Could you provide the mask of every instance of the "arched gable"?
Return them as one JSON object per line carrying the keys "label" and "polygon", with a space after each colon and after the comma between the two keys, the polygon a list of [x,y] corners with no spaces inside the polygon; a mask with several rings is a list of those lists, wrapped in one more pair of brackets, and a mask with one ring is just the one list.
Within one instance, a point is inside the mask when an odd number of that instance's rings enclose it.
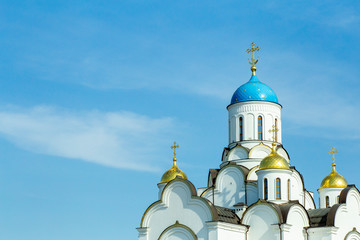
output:
{"label": "arched gable", "polygon": [[352,209],[352,211],[359,211],[356,213],[360,214],[360,194],[358,189],[353,185],[348,185],[348,187],[347,187],[341,191],[339,199],[339,203],[341,204],[345,203],[348,207],[350,209]]}
{"label": "arched gable", "polygon": [[360,233],[355,229],[357,228],[353,228],[353,230],[347,233],[344,239],[345,240],[360,240]]}
{"label": "arched gable", "polygon": [[246,180],[249,181],[257,181],[258,179],[256,172],[259,168],[259,165],[258,165],[254,167],[250,169],[250,170],[247,176]]}
{"label": "arched gable", "polygon": [[176,238],[174,239],[189,240],[196,240],[198,239],[196,235],[188,226],[181,224],[180,224],[177,220],[175,224],[170,226],[163,231],[158,239],[159,240],[166,240]]}
{"label": "arched gable", "polygon": [[283,157],[289,162],[290,158],[289,155],[285,149],[281,146],[277,148],[277,153]]}
{"label": "arched gable", "polygon": [[158,239],[160,235],[165,229],[174,224],[174,222],[178,221],[192,229],[193,232],[198,236],[207,236],[206,223],[208,221],[214,221],[218,219],[218,214],[216,208],[206,199],[197,196],[196,190],[192,183],[187,180],[177,177],[166,185],[161,195],[161,199],[148,207],[143,216],[140,224],[141,228],[149,228],[149,239]]}
{"label": "arched gable", "polygon": [[[331,216],[329,212],[328,219],[331,219],[333,226],[339,227],[341,229],[351,228],[355,228],[360,229],[360,194],[357,188],[353,185],[350,185],[341,191],[339,199],[340,204],[337,204],[331,207],[338,206]],[[344,234],[342,237],[344,237],[345,233]]]}
{"label": "arched gable", "polygon": [[296,204],[288,204],[289,206],[289,208],[285,211],[282,213],[286,216],[284,216],[284,221],[288,224],[292,225],[293,226],[299,227],[302,229],[305,227],[309,227],[310,225],[310,220],[308,213],[304,207],[300,204],[298,203],[294,203]]}
{"label": "arched gable", "polygon": [[302,203],[303,203],[304,199],[304,183],[301,175],[295,168],[291,167],[292,173],[290,181],[290,190],[291,200],[297,200]]}
{"label": "arched gable", "polygon": [[245,181],[248,171],[245,167],[234,164],[229,164],[221,168],[216,178],[214,187],[210,187],[201,194],[201,197],[203,197],[214,203],[216,205],[223,207],[231,208],[235,204],[241,202],[245,202]]}
{"label": "arched gable", "polygon": [[259,201],[250,206],[245,212],[241,220],[242,224],[250,226],[248,234],[249,239],[256,239],[267,240],[274,239],[274,235],[278,235],[279,229],[278,224],[283,223],[283,220],[280,209],[274,205],[262,200]]}
{"label": "arched gable", "polygon": [[243,159],[247,159],[248,157],[248,150],[244,147],[240,146],[242,145],[237,145],[237,146],[231,149],[228,154],[228,158],[227,160],[229,161]]}
{"label": "arched gable", "polygon": [[249,158],[261,158],[261,159],[269,155],[271,151],[271,149],[270,147],[266,145],[261,142],[261,143],[255,146],[250,150],[249,154]]}
{"label": "arched gable", "polygon": [[315,206],[315,202],[312,196],[309,191],[305,190],[305,201],[304,205],[306,209],[313,209],[317,208]]}

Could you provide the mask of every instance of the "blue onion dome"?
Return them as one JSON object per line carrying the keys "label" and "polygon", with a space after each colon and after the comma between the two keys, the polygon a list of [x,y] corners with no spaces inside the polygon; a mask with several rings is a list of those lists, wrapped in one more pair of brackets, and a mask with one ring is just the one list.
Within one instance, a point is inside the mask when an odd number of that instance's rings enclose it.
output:
{"label": "blue onion dome", "polygon": [[259,81],[259,80],[255,74],[253,74],[249,81],[246,83],[240,86],[234,93],[232,97],[230,105],[231,104],[247,101],[266,101],[275,103],[279,104],[278,101],[277,95],[275,93],[270,87],[263,83]]}

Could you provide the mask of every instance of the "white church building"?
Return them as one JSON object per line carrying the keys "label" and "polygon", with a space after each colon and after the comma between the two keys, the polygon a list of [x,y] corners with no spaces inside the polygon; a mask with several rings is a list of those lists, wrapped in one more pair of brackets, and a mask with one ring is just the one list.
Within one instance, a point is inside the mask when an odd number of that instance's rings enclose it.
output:
{"label": "white church building", "polygon": [[360,240],[360,192],[354,185],[350,185],[335,169],[335,156],[337,152],[334,148],[329,152],[333,158],[332,171],[323,180],[319,186],[319,208],[316,208],[312,193],[306,189],[302,176],[289,162],[289,156],[282,143],[282,127],[281,112],[282,108],[274,91],[257,78],[254,53],[260,49],[253,44],[247,52],[252,54],[251,63],[252,76],[248,82],[240,86],[235,92],[227,109],[229,114],[229,145],[224,148],[220,169],[210,169],[206,187],[196,189],[177,165],[176,152],[178,145],[174,144],[174,156],[172,168],[164,173],[158,186],[159,190],[158,199],[148,207],[142,217],[140,225],[137,229],[139,233],[139,240],[276,240]]}

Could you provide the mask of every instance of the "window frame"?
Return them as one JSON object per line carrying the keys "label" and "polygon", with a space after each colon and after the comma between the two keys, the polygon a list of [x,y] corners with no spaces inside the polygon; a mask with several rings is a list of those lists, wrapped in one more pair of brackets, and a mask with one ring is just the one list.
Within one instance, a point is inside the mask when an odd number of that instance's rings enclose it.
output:
{"label": "window frame", "polygon": [[240,117],[239,120],[239,140],[242,141],[244,140],[244,127],[242,126],[244,126],[243,122],[244,124],[244,120],[243,117]]}
{"label": "window frame", "polygon": [[[260,114],[257,119],[258,119],[257,124],[258,135],[257,139],[259,140],[263,140],[263,118]],[[259,131],[260,130],[262,131]]]}
{"label": "window frame", "polygon": [[268,200],[268,180],[266,177],[264,180],[264,200]]}
{"label": "window frame", "polygon": [[281,180],[280,178],[276,178],[275,183],[275,187],[276,191],[275,192],[275,196],[277,200],[281,200]]}
{"label": "window frame", "polygon": [[326,208],[329,208],[330,206],[330,201],[329,196],[326,196],[325,198]]}

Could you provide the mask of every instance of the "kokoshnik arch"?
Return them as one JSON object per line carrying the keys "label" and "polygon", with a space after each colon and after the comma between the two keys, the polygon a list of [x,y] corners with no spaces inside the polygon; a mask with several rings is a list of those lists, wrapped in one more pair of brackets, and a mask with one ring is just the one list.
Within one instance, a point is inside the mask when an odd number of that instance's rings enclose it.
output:
{"label": "kokoshnik arch", "polygon": [[165,172],[158,184],[159,191],[158,200],[149,206],[143,215],[138,231],[140,240],[271,240],[275,239],[286,240],[360,240],[360,194],[355,185],[349,185],[343,176],[336,172],[335,155],[338,151],[333,148],[329,153],[333,156],[332,171],[322,180],[319,190],[319,208],[316,208],[312,193],[305,188],[302,175],[289,162],[289,156],[282,143],[281,106],[275,93],[272,89],[257,78],[255,52],[260,50],[253,42],[247,52],[252,54],[250,63],[252,75],[249,81],[241,86],[235,91],[227,108],[229,115],[229,145],[224,148],[220,169],[210,169],[206,187],[196,189],[177,165],[176,150],[179,146],[175,142],[172,147],[174,151],[173,166]]}

